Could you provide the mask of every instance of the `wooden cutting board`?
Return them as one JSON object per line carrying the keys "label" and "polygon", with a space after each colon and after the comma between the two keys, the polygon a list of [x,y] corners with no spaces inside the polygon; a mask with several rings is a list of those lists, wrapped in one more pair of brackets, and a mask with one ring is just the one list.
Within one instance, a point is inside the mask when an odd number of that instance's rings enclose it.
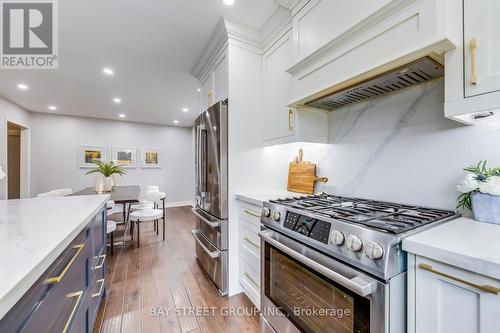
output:
{"label": "wooden cutting board", "polygon": [[315,182],[321,182],[326,183],[329,179],[325,177],[316,177],[316,164],[306,161],[302,161],[303,154],[303,150],[300,148],[298,157],[293,161],[289,165],[288,179],[288,183],[287,190],[293,192],[308,194],[313,194],[314,190]]}

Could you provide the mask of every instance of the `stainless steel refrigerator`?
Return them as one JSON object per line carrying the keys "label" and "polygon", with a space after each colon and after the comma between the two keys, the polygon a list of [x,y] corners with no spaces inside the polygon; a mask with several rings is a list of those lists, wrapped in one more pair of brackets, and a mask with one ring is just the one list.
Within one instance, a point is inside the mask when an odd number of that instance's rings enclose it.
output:
{"label": "stainless steel refrigerator", "polygon": [[228,289],[228,178],[227,164],[228,130],[228,100],[217,103],[204,112],[196,119],[195,126],[195,166],[196,170],[195,193],[196,206],[193,211],[197,218],[196,229],[192,231],[196,245],[196,255],[199,262],[217,287],[221,295],[227,295]]}

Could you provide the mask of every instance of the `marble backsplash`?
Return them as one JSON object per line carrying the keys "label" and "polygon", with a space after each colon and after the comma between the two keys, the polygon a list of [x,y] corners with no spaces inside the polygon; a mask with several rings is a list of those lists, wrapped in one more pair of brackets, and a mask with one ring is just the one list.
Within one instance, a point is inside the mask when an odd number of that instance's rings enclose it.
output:
{"label": "marble backsplash", "polygon": [[463,167],[476,163],[480,160],[488,160],[490,166],[500,166],[500,117],[491,118],[473,126],[465,126],[445,118],[443,109],[444,87],[442,80],[437,80],[402,92],[351,106],[331,113],[329,118],[330,144],[313,144],[299,143],[287,145],[290,159],[295,155],[299,147],[304,148],[304,159],[318,163],[318,175],[329,177],[328,184],[317,186],[317,190],[337,194],[454,209],[457,195],[456,186],[463,175]]}

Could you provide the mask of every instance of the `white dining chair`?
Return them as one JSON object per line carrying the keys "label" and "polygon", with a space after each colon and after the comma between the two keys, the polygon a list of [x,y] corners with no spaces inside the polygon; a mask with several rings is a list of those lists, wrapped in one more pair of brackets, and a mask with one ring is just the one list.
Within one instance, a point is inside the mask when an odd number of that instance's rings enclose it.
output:
{"label": "white dining chair", "polygon": [[166,196],[164,192],[155,191],[145,192],[145,199],[149,202],[153,203],[153,208],[138,210],[134,211],[130,213],[130,218],[132,231],[131,234],[133,240],[133,233],[134,223],[136,224],[137,232],[137,247],[141,246],[140,245],[140,223],[151,221],[154,223],[154,230],[158,236],[159,232],[159,228],[158,224],[159,220],[163,220],[163,241],[165,241],[165,227],[166,211],[165,213],[166,205]]}
{"label": "white dining chair", "polygon": [[[117,222],[109,219],[107,219],[107,227],[106,229],[107,235],[110,235],[110,251],[111,255],[113,255],[114,243],[114,230],[115,232],[117,226]],[[112,199],[107,202],[107,217],[109,218],[114,213],[115,203]]]}
{"label": "white dining chair", "polygon": [[147,194],[153,192],[159,192],[159,186],[155,185],[147,185],[145,194],[146,192],[144,199],[140,203],[132,205],[130,208],[131,211],[135,211],[147,209],[155,209],[154,204],[154,202],[149,201],[146,197]]}

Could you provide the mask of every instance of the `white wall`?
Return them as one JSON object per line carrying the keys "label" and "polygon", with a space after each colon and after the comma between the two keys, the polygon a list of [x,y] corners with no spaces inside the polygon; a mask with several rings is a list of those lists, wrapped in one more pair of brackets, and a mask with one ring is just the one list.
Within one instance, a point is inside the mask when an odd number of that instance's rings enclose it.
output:
{"label": "white wall", "polygon": [[[7,173],[7,121],[15,123],[24,127],[29,128],[30,126],[30,113],[22,108],[11,102],[0,97],[0,164]],[[0,180],[0,200],[7,198],[7,182],[5,177],[3,180]]]}
{"label": "white wall", "polygon": [[124,177],[116,176],[117,185],[135,184],[140,185],[143,189],[148,185],[159,185],[161,190],[166,192],[168,202],[192,201],[194,193],[194,155],[192,143],[192,130],[187,128],[164,126],[65,116],[36,113],[32,113],[31,117],[32,135],[32,174],[31,191],[32,195],[58,188],[68,187],[77,190],[90,186],[94,186],[95,175],[85,175],[86,169],[79,169],[78,164],[78,146],[83,145],[108,146],[108,159],[111,155],[111,147],[156,148],[163,150],[164,156],[164,169],[127,169],[127,173]]}
{"label": "white wall", "polygon": [[442,80],[437,80],[400,93],[358,104],[330,113],[329,120],[330,139],[328,144],[290,144],[277,149],[288,149],[289,155],[287,159],[291,161],[300,146],[304,148],[304,159],[319,163],[318,175],[329,177],[329,183],[317,186],[316,190],[336,194],[455,209],[456,203],[456,185],[463,176],[463,168],[482,160],[488,160],[490,167],[500,167],[500,117],[490,118],[474,126],[465,126],[445,118],[443,109],[444,87]]}

